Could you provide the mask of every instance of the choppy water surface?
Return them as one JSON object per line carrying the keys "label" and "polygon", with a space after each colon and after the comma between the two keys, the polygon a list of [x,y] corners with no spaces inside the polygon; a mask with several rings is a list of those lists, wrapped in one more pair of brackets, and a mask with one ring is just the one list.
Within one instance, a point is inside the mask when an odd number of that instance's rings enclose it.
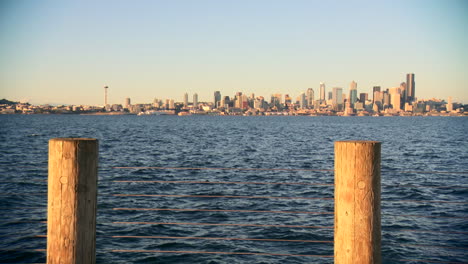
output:
{"label": "choppy water surface", "polygon": [[[143,116],[7,115],[0,118],[0,211],[3,215],[0,221],[0,263],[45,262],[45,253],[35,249],[46,249],[46,227],[47,157],[48,139],[56,137],[92,137],[100,140],[100,157],[97,238],[97,263],[333,263],[333,242],[333,199],[333,185],[310,185],[310,183],[333,184],[333,172],[312,170],[333,170],[333,142],[339,140],[376,140],[382,142],[382,252],[384,263],[422,263],[415,260],[454,262],[468,262],[468,117],[273,117]],[[253,168],[262,170],[209,169],[195,170],[114,167],[228,168]],[[179,195],[232,196],[229,198],[192,197],[125,196],[130,194],[147,195]],[[174,253],[170,251],[261,253],[253,255]],[[281,199],[276,197],[315,198],[321,199]],[[138,208],[160,209],[142,211]],[[129,210],[116,210],[116,208],[133,208]],[[202,223],[228,225],[198,225]]]}

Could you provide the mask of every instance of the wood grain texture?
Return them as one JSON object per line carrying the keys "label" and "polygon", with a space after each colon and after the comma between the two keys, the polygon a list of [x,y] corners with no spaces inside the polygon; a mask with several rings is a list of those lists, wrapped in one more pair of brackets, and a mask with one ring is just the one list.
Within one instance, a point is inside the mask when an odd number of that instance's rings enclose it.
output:
{"label": "wood grain texture", "polygon": [[49,140],[49,165],[48,188],[48,210],[47,233],[47,264],[64,263],[95,263],[96,225],[97,187],[98,147],[98,141],[94,139],[57,138]]}
{"label": "wood grain texture", "polygon": [[368,141],[339,141],[335,143],[335,222],[334,247],[335,263],[360,264],[381,263],[381,228],[380,191],[381,181],[380,177],[381,147],[380,142]]}

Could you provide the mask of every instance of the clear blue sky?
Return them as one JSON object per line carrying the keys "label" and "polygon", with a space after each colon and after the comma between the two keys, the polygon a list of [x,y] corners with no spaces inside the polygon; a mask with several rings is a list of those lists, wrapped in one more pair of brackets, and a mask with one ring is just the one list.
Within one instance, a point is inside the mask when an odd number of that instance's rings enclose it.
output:
{"label": "clear blue sky", "polygon": [[222,1],[206,0],[70,1],[0,0],[0,98],[27,101],[32,103],[103,104],[103,86],[109,85],[109,103],[123,103],[125,97],[130,97],[133,103],[151,102],[154,98],[182,100],[184,92],[198,93],[201,100],[211,100],[215,90],[230,96],[239,91],[268,97],[274,93],[290,94],[294,98],[311,86],[318,95],[319,82],[325,82],[329,92],[332,87],[343,87],[347,93],[351,80],[358,82],[358,92],[370,92],[374,84],[386,88],[398,86],[405,78],[406,73],[415,72],[417,98],[446,98],[451,95],[455,101],[468,102],[468,1],[443,0],[359,1],[292,1],[256,0]]}

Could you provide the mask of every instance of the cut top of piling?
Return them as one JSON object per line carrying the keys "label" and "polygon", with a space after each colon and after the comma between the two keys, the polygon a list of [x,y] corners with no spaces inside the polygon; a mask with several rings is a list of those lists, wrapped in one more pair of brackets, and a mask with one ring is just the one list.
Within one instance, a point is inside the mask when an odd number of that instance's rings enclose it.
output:
{"label": "cut top of piling", "polygon": [[341,141],[335,141],[335,143],[351,143],[368,144],[381,144],[381,142],[380,141],[376,141],[360,140],[345,140]]}
{"label": "cut top of piling", "polygon": [[97,141],[97,139],[91,138],[54,138],[50,139],[50,141]]}

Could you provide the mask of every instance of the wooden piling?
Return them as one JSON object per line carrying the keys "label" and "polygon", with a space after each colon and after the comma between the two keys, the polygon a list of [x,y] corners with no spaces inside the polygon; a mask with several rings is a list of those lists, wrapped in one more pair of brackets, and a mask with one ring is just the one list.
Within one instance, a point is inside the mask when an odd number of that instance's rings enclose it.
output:
{"label": "wooden piling", "polygon": [[95,263],[96,225],[97,183],[98,149],[98,141],[94,139],[66,138],[56,138],[49,141],[48,211],[47,230],[47,264],[63,263],[72,264]]}
{"label": "wooden piling", "polygon": [[335,208],[334,231],[334,251],[335,263],[340,264],[377,264],[381,263],[381,212],[380,208],[381,180],[380,176],[381,146],[380,142],[370,141],[339,141],[335,143]]}

